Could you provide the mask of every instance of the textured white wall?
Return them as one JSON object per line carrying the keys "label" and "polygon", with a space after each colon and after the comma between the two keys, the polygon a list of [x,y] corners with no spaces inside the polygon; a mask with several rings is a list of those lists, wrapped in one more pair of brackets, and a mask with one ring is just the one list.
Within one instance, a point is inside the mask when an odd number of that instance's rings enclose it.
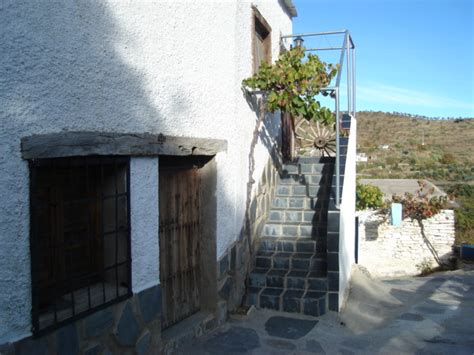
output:
{"label": "textured white wall", "polygon": [[[216,156],[218,174],[217,199],[217,257],[238,237],[243,222],[250,142],[256,119],[240,88],[241,80],[251,74],[251,42],[252,4],[256,5],[272,27],[272,44],[275,58],[280,33],[291,33],[291,21],[277,0],[239,1],[122,1],[79,2],[68,0],[59,2],[47,1],[24,2],[5,0],[0,3],[0,192],[3,202],[0,216],[0,342],[29,334],[31,301],[30,296],[28,168],[20,153],[20,138],[28,135],[75,130],[161,133],[169,135],[227,139],[229,150]],[[254,175],[257,182],[268,156],[268,147],[260,142],[255,149],[256,167]],[[270,116],[266,121],[266,129],[273,135],[278,132],[279,116]],[[147,281],[141,280],[139,285],[145,285]]]}
{"label": "textured white wall", "polygon": [[351,276],[352,268],[355,262],[355,215],[356,193],[356,148],[357,126],[357,121],[353,118],[351,122],[346,162],[344,173],[344,187],[343,187],[340,218],[339,265],[339,309],[343,307],[348,296],[349,286]]}
{"label": "textured white wall", "polygon": [[159,188],[158,157],[133,157],[130,163],[130,194],[131,214],[132,278],[132,291],[136,293],[153,286],[159,284],[159,242],[158,238],[159,222]]}

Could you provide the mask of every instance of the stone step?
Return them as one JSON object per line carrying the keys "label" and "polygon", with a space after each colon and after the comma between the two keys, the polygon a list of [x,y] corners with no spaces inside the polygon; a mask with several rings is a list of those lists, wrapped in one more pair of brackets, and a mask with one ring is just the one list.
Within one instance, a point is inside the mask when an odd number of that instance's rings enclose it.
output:
{"label": "stone step", "polygon": [[312,175],[304,174],[289,174],[284,176],[280,176],[278,182],[278,187],[283,186],[293,186],[314,187],[324,186],[332,179],[332,174],[323,175],[321,174],[310,174]]}
{"label": "stone step", "polygon": [[279,287],[287,289],[291,289],[315,291],[328,292],[328,281],[327,277],[324,273],[303,271],[301,270],[273,269],[261,268],[256,268],[250,273],[249,280],[249,286],[254,287]]}
{"label": "stone step", "polygon": [[302,196],[298,197],[282,196],[277,196],[273,198],[271,204],[270,208],[273,210],[286,210],[290,211],[296,210],[300,211],[307,210],[315,210],[323,208],[327,208],[331,209],[335,207],[334,200],[334,196],[331,195],[329,190],[328,193],[322,196],[314,197]]}
{"label": "stone step", "polygon": [[320,175],[332,171],[334,164],[325,164],[321,163],[315,164],[301,164],[298,163],[294,164],[284,164],[282,167],[282,176],[287,176],[293,174],[316,174]]}
{"label": "stone step", "polygon": [[320,253],[326,253],[328,245],[327,242],[327,236],[322,236],[315,239],[307,238],[282,237],[278,238],[272,237],[261,237],[258,249],[258,251],[269,252],[297,252]]}
{"label": "stone step", "polygon": [[327,307],[327,292],[312,291],[294,290],[275,287],[248,287],[245,303],[250,306],[253,305],[259,308],[264,308],[287,312],[298,313],[314,316],[320,316],[326,313]]}
{"label": "stone step", "polygon": [[303,238],[283,237],[279,238],[269,237],[261,237],[258,251],[267,252],[301,252],[314,253],[320,252],[319,244],[324,244],[322,239],[315,240],[307,238]]}
{"label": "stone step", "polygon": [[332,186],[325,185],[323,186],[315,185],[311,186],[297,185],[299,186],[293,185],[279,185],[276,189],[274,198],[282,197],[297,198],[303,197],[314,199],[318,198],[323,199],[327,197],[329,190]]}
{"label": "stone step", "polygon": [[264,226],[262,233],[262,236],[269,237],[292,237],[296,238],[301,237],[313,237],[324,236],[327,231],[327,226],[326,222],[319,222],[315,225],[311,223],[302,223],[298,224],[284,223],[273,223],[267,222]]}
{"label": "stone step", "polygon": [[298,156],[295,161],[295,162],[289,164],[330,164],[335,162],[335,157],[322,157],[302,156]]}
{"label": "stone step", "polygon": [[327,221],[327,210],[323,208],[320,208],[312,210],[304,211],[294,211],[280,210],[274,209],[270,210],[268,217],[268,222],[271,223],[306,224],[310,224]]}
{"label": "stone step", "polygon": [[315,272],[319,272],[323,273],[327,271],[327,262],[325,254],[299,252],[295,253],[287,252],[269,252],[261,251],[257,253],[255,261],[255,268],[266,268],[308,271]]}

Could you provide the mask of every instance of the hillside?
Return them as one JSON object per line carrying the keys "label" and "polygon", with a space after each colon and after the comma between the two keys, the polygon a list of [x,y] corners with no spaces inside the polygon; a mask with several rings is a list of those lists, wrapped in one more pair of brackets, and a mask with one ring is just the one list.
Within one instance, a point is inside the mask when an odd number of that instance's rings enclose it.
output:
{"label": "hillside", "polygon": [[467,182],[474,183],[474,119],[432,120],[424,118],[410,117],[406,115],[381,112],[363,111],[358,113],[357,119],[358,145],[358,153],[366,153],[369,162],[357,164],[358,175],[366,177],[399,178],[427,178],[441,183],[460,182]]}

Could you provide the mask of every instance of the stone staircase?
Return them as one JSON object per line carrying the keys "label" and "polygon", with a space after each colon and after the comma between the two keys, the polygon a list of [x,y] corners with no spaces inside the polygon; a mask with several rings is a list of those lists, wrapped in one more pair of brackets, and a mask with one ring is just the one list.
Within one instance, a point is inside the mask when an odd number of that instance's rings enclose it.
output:
{"label": "stone staircase", "polygon": [[[284,165],[278,183],[267,222],[263,229],[253,268],[249,276],[245,303],[260,308],[268,308],[281,311],[301,313],[316,316],[324,314],[328,308],[328,262],[335,262],[328,259],[327,246],[328,224],[328,209],[334,209],[334,198],[331,194],[335,162],[335,158],[298,157],[296,163]],[[329,224],[339,224],[339,213],[329,217]]]}

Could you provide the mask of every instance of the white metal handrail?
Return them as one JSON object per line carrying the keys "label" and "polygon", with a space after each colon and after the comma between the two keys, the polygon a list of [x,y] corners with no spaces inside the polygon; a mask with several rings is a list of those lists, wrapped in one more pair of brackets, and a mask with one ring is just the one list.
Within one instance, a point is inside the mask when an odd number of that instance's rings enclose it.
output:
{"label": "white metal handrail", "polygon": [[355,45],[348,30],[338,30],[334,31],[307,33],[286,35],[282,35],[281,39],[288,39],[300,37],[302,38],[307,37],[323,36],[344,35],[343,42],[340,47],[336,46],[332,46],[315,48],[307,48],[304,50],[308,52],[325,51],[340,51],[339,68],[336,78],[335,86],[324,87],[321,91],[332,93],[331,97],[334,97],[335,101],[336,131],[336,182],[335,205],[339,210],[341,201],[340,182],[340,120],[341,115],[340,98],[341,80],[344,63],[347,63],[346,75],[347,77],[347,108],[346,112],[354,119],[356,118],[356,52]]}

